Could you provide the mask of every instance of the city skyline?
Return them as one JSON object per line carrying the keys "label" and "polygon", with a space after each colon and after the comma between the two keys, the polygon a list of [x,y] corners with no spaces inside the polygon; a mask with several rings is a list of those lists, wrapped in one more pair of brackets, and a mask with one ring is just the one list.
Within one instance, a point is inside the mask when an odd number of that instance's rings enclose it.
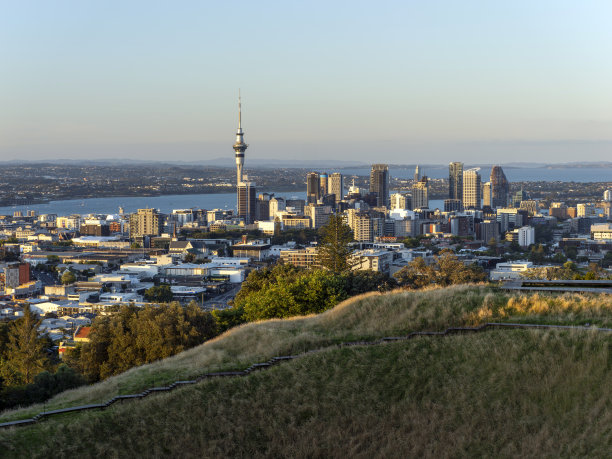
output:
{"label": "city skyline", "polygon": [[[0,160],[111,158],[194,160],[225,158],[230,126],[235,126],[234,100],[239,87],[248,102],[252,165],[262,158],[358,160],[371,163],[370,159],[393,164],[413,164],[428,156],[440,164],[456,161],[490,164],[533,160],[554,163],[584,159],[606,161],[612,146],[611,65],[601,59],[612,40],[612,33],[604,20],[612,6],[604,1],[579,4],[560,2],[497,4],[486,3],[429,5],[385,2],[374,8],[361,4],[263,5],[239,4],[246,21],[240,21],[241,32],[234,35],[236,5],[202,5],[188,1],[180,7],[139,3],[59,4],[34,3],[7,5],[0,20],[0,39],[12,45],[2,50],[7,71],[0,75]],[[243,65],[245,71],[235,72],[236,64]]]}

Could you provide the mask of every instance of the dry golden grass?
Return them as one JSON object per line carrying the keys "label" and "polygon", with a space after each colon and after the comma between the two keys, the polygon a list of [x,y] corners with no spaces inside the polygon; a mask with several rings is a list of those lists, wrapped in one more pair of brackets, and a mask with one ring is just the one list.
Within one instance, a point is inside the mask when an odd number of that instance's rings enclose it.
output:
{"label": "dry golden grass", "polygon": [[[254,362],[263,361],[275,356],[294,354],[344,341],[405,334],[415,330],[441,330],[449,326],[472,325],[494,320],[538,322],[574,323],[579,316],[584,323],[612,324],[612,295],[585,296],[575,295],[561,297],[536,295],[510,295],[486,286],[472,286],[462,285],[446,288],[433,288],[417,291],[397,291],[386,294],[371,293],[350,299],[323,314],[286,320],[270,320],[238,327],[209,342],[167,359],[138,367],[94,385],[67,391],[47,402],[46,406],[38,405],[2,413],[0,421],[26,418],[44,410],[105,401],[118,394],[135,393],[154,386],[164,385],[180,379],[189,379],[206,372],[245,368]],[[554,305],[544,310],[543,303]]]}
{"label": "dry golden grass", "polygon": [[611,336],[586,330],[567,332],[550,331],[500,330],[474,335],[457,335],[441,338],[424,338],[372,347],[334,349],[308,356],[244,378],[208,380],[200,384],[100,412],[91,412],[52,420],[23,429],[0,432],[0,449],[8,457],[256,457],[520,457],[607,457],[612,449],[612,401]]}

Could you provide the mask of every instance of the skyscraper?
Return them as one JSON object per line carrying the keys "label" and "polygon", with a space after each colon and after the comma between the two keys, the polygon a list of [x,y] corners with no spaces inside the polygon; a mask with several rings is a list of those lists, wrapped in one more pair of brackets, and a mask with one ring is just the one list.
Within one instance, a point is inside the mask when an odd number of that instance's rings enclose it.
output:
{"label": "skyscraper", "polygon": [[492,197],[491,188],[491,182],[487,182],[482,184],[482,204],[483,208],[486,207],[491,207],[492,202],[491,195]]}
{"label": "skyscraper", "polygon": [[389,202],[389,179],[388,164],[374,164],[371,169],[370,178],[370,193],[376,193],[376,206],[379,207],[388,206]]}
{"label": "skyscraper", "polygon": [[238,216],[244,219],[245,225],[251,224],[255,221],[256,217],[257,202],[256,197],[256,188],[254,182],[245,181],[241,181],[238,186]]}
{"label": "skyscraper", "polygon": [[509,183],[501,167],[499,166],[493,166],[491,172],[490,178],[491,186],[491,207],[494,208],[505,207],[508,205],[509,195]]}
{"label": "skyscraper", "polygon": [[412,189],[412,205],[413,209],[425,209],[429,208],[428,188],[429,188],[427,176],[423,176],[419,181],[413,184]]}
{"label": "skyscraper", "polygon": [[451,162],[449,165],[449,199],[463,200],[463,163],[459,162]]}
{"label": "skyscraper", "polygon": [[307,181],[307,204],[311,203],[316,204],[321,197],[320,176],[319,172],[311,172],[307,174],[306,183]]}
{"label": "skyscraper", "polygon": [[478,172],[480,168],[473,168],[463,172],[463,204],[465,209],[473,208],[474,209],[481,209],[481,177]]}
{"label": "skyscraper", "polygon": [[418,165],[416,165],[415,169],[414,178],[414,182],[415,184],[420,181],[421,177],[421,173]]}
{"label": "skyscraper", "polygon": [[328,193],[335,195],[335,202],[336,204],[343,199],[344,195],[344,188],[343,175],[340,173],[332,173],[328,180]]}
{"label": "skyscraper", "polygon": [[324,196],[328,194],[328,173],[324,172],[320,174],[320,192],[321,196]]}

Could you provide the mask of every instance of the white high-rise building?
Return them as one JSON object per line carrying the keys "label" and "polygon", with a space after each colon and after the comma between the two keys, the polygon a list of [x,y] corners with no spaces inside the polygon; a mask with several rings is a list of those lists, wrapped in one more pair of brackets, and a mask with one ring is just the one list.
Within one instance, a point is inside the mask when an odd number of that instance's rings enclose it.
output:
{"label": "white high-rise building", "polygon": [[535,229],[530,226],[525,226],[518,229],[518,242],[519,246],[523,247],[527,247],[530,245],[535,243]]}
{"label": "white high-rise building", "polygon": [[280,197],[276,197],[269,200],[269,216],[270,220],[274,220],[277,216],[278,213],[284,211],[286,208],[285,200]]}
{"label": "white high-rise building", "polygon": [[412,206],[409,206],[410,197],[404,194],[400,193],[395,193],[391,195],[390,202],[391,200],[390,206],[392,210],[398,209],[403,210],[409,209]]}
{"label": "white high-rise building", "polygon": [[465,209],[473,208],[474,209],[481,209],[481,177],[478,172],[480,168],[475,168],[464,171],[463,176],[463,204]]}
{"label": "white high-rise building", "polygon": [[605,189],[603,196],[604,201],[611,202],[612,202],[612,190],[608,190],[610,189],[606,190]]}

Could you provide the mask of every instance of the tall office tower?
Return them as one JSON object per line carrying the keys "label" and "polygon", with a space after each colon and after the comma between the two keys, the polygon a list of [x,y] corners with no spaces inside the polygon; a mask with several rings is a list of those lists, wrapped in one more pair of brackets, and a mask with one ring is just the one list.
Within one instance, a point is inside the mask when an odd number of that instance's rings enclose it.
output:
{"label": "tall office tower", "polygon": [[491,172],[490,178],[491,186],[491,208],[505,207],[508,205],[509,193],[509,183],[501,167],[499,166],[493,166]]}
{"label": "tall office tower", "polygon": [[492,207],[492,199],[491,186],[491,182],[487,182],[482,184],[482,202],[483,208],[486,207]]}
{"label": "tall office tower", "polygon": [[130,233],[130,237],[151,236],[158,236],[162,233],[163,223],[162,215],[158,214],[156,209],[138,209],[137,213],[130,214],[129,223]]}
{"label": "tall office tower", "polygon": [[473,168],[463,172],[463,204],[465,209],[473,208],[474,209],[481,209],[481,177],[478,172],[480,168]]}
{"label": "tall office tower", "polygon": [[449,199],[462,200],[463,196],[463,163],[459,162],[451,162],[449,165]]}
{"label": "tall office tower", "polygon": [[416,209],[429,208],[428,187],[428,177],[424,175],[421,179],[412,186],[412,208],[416,210]]}
{"label": "tall office tower", "polygon": [[415,169],[414,178],[414,183],[416,183],[420,181],[421,177],[421,173],[418,164]]}
{"label": "tall office tower", "polygon": [[371,169],[370,178],[370,193],[376,193],[376,207],[387,207],[389,204],[389,172],[387,164],[374,164]]}
{"label": "tall office tower", "polygon": [[237,184],[239,185],[242,181],[242,175],[244,160],[244,155],[246,150],[248,146],[244,141],[244,135],[243,131],[241,127],[241,103],[240,92],[239,95],[239,119],[238,128],[236,134],[236,141],[233,147],[235,152],[235,156],[237,172]]}
{"label": "tall office tower", "polygon": [[307,174],[306,182],[307,180],[307,202],[308,204],[312,203],[316,204],[321,197],[320,178],[320,174],[317,172],[311,172]]}
{"label": "tall office tower", "polygon": [[605,189],[603,196],[603,200],[607,202],[611,202],[612,200],[612,190],[608,190],[610,189],[606,190]]}
{"label": "tall office tower", "polygon": [[321,196],[325,196],[325,195],[329,194],[328,189],[328,174],[324,172],[320,174],[320,192]]}
{"label": "tall office tower", "polygon": [[256,188],[254,182],[245,181],[241,181],[238,186],[238,217],[243,218],[245,225],[251,224],[255,221],[256,217],[257,202],[256,197]]}
{"label": "tall office tower", "polygon": [[335,195],[335,202],[336,204],[343,199],[344,195],[344,188],[343,175],[340,173],[332,173],[328,180],[328,190],[329,194]]}

